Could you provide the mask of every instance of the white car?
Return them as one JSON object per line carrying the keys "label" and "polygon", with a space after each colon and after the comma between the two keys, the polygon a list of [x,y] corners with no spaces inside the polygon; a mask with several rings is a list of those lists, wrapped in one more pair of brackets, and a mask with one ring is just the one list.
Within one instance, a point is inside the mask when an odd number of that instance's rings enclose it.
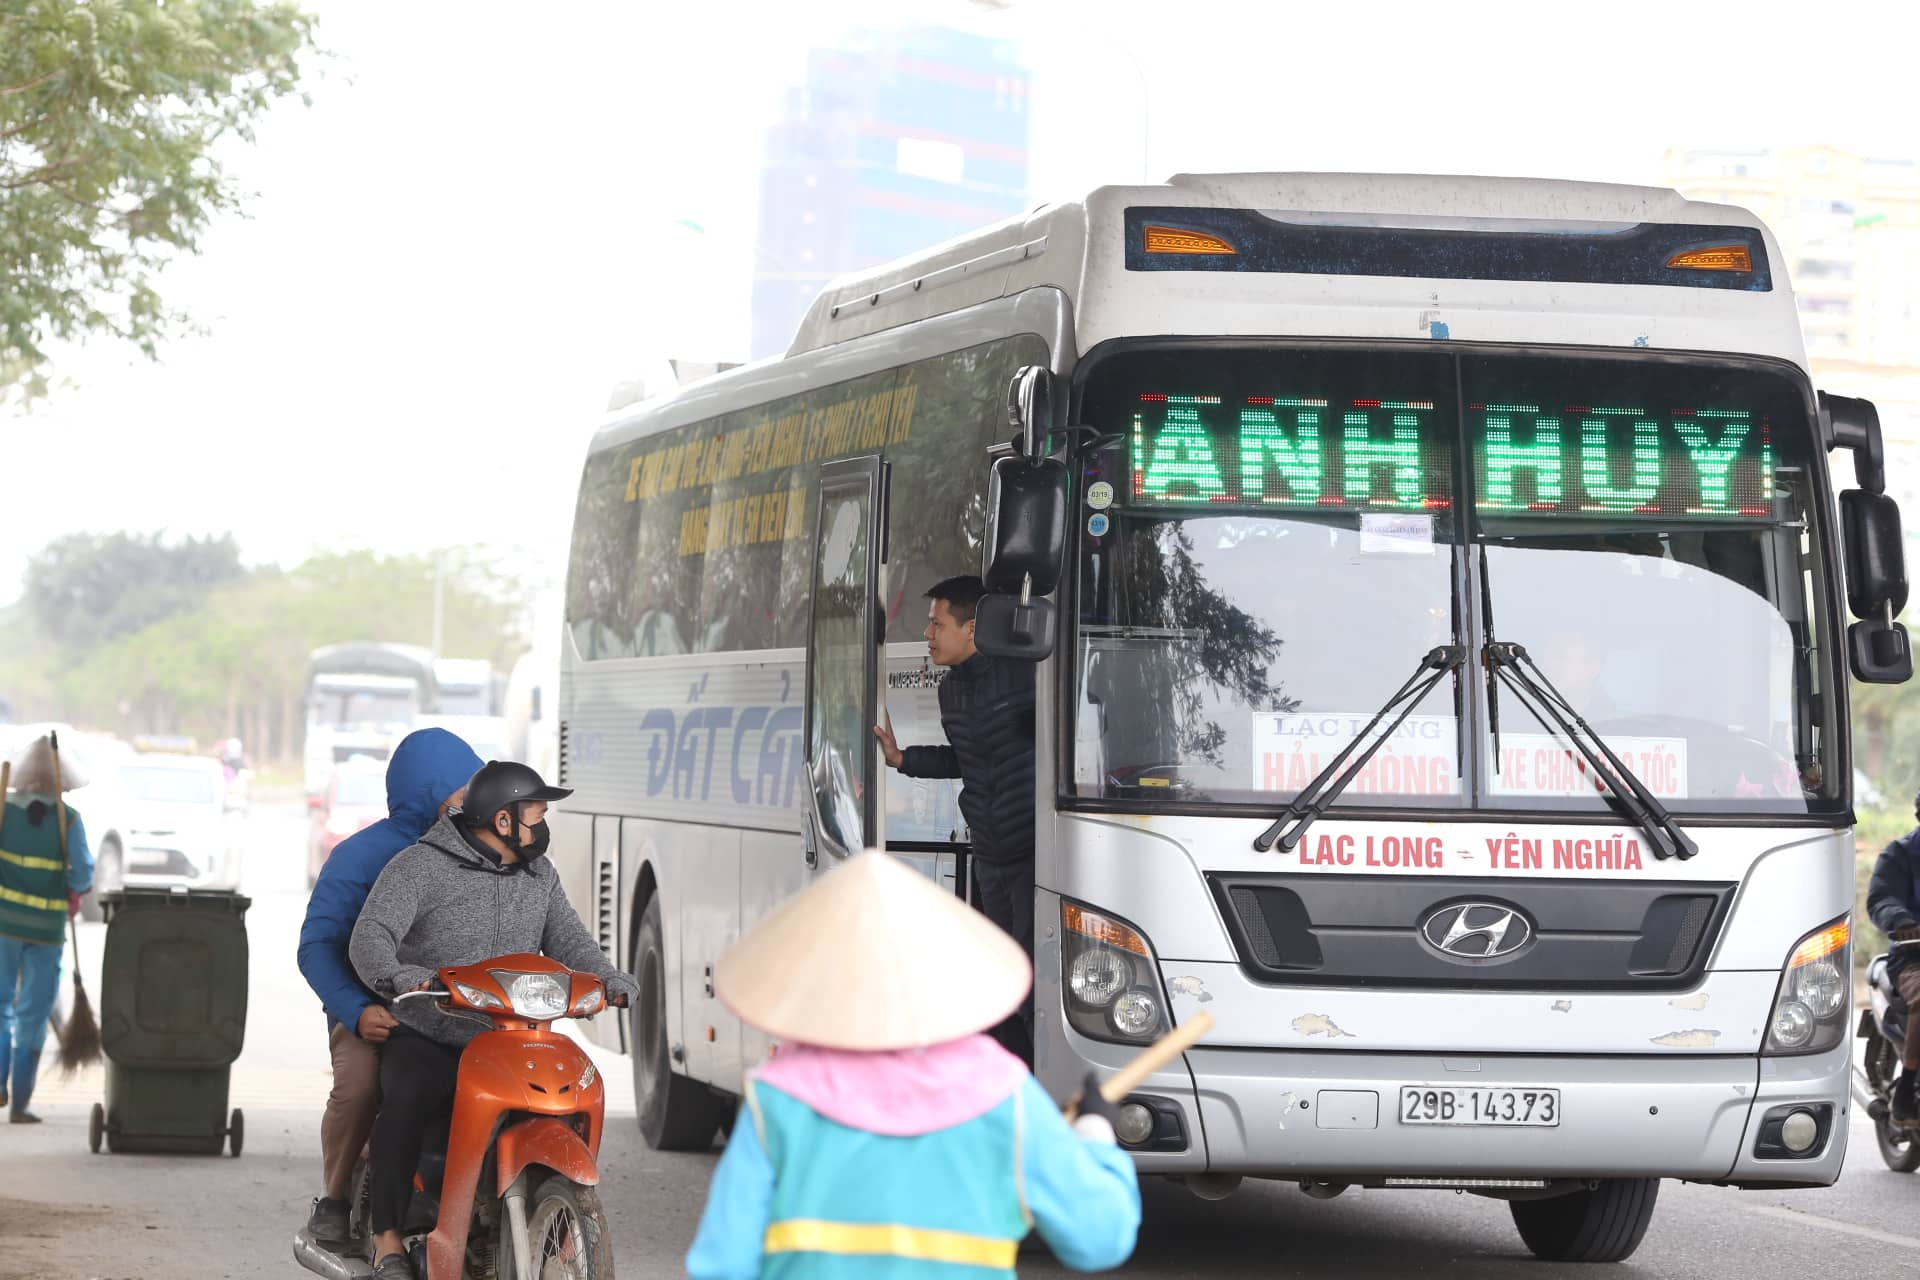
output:
{"label": "white car", "polygon": [[116,778],[124,844],[122,858],[115,866],[104,847],[97,853],[96,886],[101,890],[138,886],[238,889],[241,876],[241,859],[237,839],[238,829],[228,818],[225,774],[220,761],[205,757],[165,754],[140,754],[121,763]]}

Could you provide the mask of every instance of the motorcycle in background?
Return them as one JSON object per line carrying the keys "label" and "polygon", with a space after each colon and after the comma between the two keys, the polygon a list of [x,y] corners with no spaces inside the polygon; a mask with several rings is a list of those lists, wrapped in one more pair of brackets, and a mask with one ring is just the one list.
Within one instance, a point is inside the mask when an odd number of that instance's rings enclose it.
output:
{"label": "motorcycle in background", "polygon": [[1893,1125],[1890,1110],[1893,1084],[1901,1069],[1909,1011],[1888,965],[1894,951],[1912,958],[1920,946],[1920,937],[1890,940],[1890,952],[1874,957],[1868,965],[1870,1008],[1863,1010],[1856,1036],[1867,1041],[1861,1065],[1854,1069],[1854,1094],[1874,1123],[1877,1143],[1883,1162],[1895,1172],[1911,1173],[1920,1168],[1920,1130]]}

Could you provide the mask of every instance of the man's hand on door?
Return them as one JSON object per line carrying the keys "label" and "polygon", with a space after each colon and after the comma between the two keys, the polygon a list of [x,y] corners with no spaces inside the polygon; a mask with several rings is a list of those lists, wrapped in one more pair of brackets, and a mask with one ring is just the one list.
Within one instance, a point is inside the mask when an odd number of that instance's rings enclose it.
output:
{"label": "man's hand on door", "polygon": [[891,727],[890,716],[883,711],[884,724],[873,728],[873,733],[882,746],[885,759],[889,767],[899,769],[903,761],[903,753],[898,745]]}

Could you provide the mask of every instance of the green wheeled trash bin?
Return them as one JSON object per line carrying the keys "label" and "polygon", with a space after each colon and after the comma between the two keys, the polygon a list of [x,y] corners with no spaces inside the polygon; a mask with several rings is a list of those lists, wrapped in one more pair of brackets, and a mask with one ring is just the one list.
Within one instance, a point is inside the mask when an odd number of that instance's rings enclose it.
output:
{"label": "green wheeled trash bin", "polygon": [[248,993],[248,941],[243,918],[251,899],[226,891],[130,888],[99,895],[108,926],[100,995],[100,1026],[106,1065],[106,1103],[94,1105],[88,1143],[98,1153],[103,1138],[109,1151],[218,1154],[225,1145],[237,1158],[243,1143],[243,1113],[227,1110],[231,1066],[243,1047]]}

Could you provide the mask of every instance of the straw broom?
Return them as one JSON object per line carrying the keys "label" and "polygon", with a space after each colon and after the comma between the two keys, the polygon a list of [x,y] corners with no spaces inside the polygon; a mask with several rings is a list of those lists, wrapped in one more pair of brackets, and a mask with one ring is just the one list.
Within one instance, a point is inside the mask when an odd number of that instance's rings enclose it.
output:
{"label": "straw broom", "polygon": [[[72,958],[73,1002],[64,1032],[59,1038],[58,1065],[63,1075],[71,1076],[83,1066],[94,1064],[103,1059],[100,1029],[82,980],[76,924],[70,912],[69,918]],[[64,799],[65,791],[56,732],[49,734],[55,782],[55,809],[63,862],[70,864],[67,811]]]}

